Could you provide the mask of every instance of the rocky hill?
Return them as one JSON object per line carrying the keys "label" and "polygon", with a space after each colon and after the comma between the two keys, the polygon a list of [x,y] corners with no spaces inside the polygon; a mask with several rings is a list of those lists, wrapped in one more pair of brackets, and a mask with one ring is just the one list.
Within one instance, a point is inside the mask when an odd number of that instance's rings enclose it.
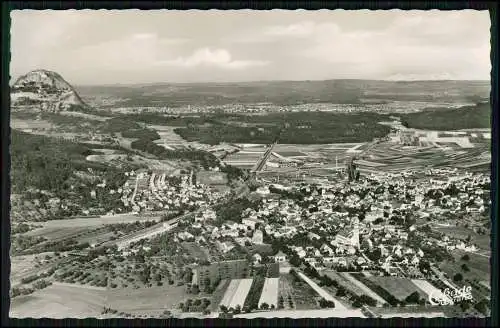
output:
{"label": "rocky hill", "polygon": [[18,79],[11,88],[11,107],[13,111],[28,110],[33,110],[49,112],[74,111],[85,111],[89,109],[88,105],[84,103],[72,86],[57,73],[46,70],[34,70],[18,78]]}

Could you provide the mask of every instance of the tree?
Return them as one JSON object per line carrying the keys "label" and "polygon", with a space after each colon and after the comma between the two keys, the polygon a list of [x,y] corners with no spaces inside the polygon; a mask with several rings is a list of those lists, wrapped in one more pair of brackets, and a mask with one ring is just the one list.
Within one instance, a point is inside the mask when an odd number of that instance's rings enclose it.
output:
{"label": "tree", "polygon": [[336,296],[341,297],[345,296],[346,295],[346,291],[344,287],[343,286],[339,286],[336,293]]}
{"label": "tree", "polygon": [[413,293],[406,297],[405,301],[408,303],[415,304],[419,302],[420,298],[420,296],[418,292],[417,291],[413,292]]}
{"label": "tree", "polygon": [[319,302],[320,307],[323,308],[333,308],[335,307],[335,303],[333,301],[329,301],[323,298],[321,298]]}
{"label": "tree", "polygon": [[453,280],[455,282],[459,282],[463,280],[463,277],[461,273],[458,273],[454,275]]}
{"label": "tree", "polygon": [[474,308],[478,311],[482,313],[482,314],[486,314],[488,310],[488,303],[490,303],[486,300],[484,299],[475,304]]}
{"label": "tree", "polygon": [[357,308],[361,308],[363,305],[360,300],[356,298],[352,305],[353,307]]}
{"label": "tree", "polygon": [[269,304],[268,304],[264,302],[264,303],[261,304],[260,308],[264,310],[270,309],[269,308]]}
{"label": "tree", "polygon": [[466,300],[467,301],[464,301],[460,302],[460,307],[463,312],[466,312],[470,307],[470,302]]}
{"label": "tree", "polygon": [[220,305],[220,309],[223,313],[227,313],[228,312],[228,308],[224,305]]}
{"label": "tree", "polygon": [[419,267],[420,271],[424,272],[428,272],[431,268],[430,267],[430,263],[426,260],[421,260],[419,263]]}
{"label": "tree", "polygon": [[461,267],[464,272],[469,272],[470,270],[468,266],[464,263]]}

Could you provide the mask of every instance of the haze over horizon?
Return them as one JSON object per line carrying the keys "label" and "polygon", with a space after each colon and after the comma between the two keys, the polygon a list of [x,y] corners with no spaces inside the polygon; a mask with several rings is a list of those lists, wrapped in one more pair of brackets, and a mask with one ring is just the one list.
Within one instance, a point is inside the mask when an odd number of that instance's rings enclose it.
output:
{"label": "haze over horizon", "polygon": [[11,76],[12,80],[34,69],[45,69],[57,72],[71,84],[85,86],[98,85],[133,84],[282,81],[313,81],[345,79],[368,80],[490,80],[490,21],[488,12],[468,10],[458,11],[368,11],[323,10],[317,11],[287,11],[283,10],[261,11],[242,10],[236,11],[150,11],[128,10],[124,11],[84,10],[51,11],[18,10],[11,12]]}

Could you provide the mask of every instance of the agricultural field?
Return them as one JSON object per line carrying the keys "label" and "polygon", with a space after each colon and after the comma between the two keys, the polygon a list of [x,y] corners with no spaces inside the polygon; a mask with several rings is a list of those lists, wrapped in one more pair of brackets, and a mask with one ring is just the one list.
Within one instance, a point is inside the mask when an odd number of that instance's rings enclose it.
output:
{"label": "agricultural field", "polygon": [[31,317],[34,318],[55,318],[59,319],[66,318],[78,318],[99,317],[106,303],[106,290],[91,288],[84,288],[80,286],[59,284],[55,284],[37,291],[30,295],[20,296],[11,300],[10,317],[21,318]]}
{"label": "agricultural field", "polygon": [[486,234],[482,235],[475,232],[471,229],[460,226],[456,226],[454,225],[450,226],[446,226],[434,224],[432,227],[435,230],[441,233],[443,233],[451,238],[466,239],[470,234],[472,243],[476,243],[481,249],[489,251],[491,247],[490,246],[490,235]]}
{"label": "agricultural field", "polygon": [[219,305],[224,297],[227,289],[230,284],[231,280],[226,279],[222,279],[219,283],[215,290],[212,294],[212,300],[211,304],[210,309],[212,312],[220,310],[219,309]]}
{"label": "agricultural field", "polygon": [[127,155],[123,154],[96,154],[92,155],[88,155],[86,158],[87,161],[89,161],[101,163],[108,163],[108,162],[116,160],[120,161],[125,161],[127,157]]}
{"label": "agricultural field", "polygon": [[281,151],[276,153],[279,155],[285,157],[301,157],[306,156],[308,155],[302,152],[296,151]]}
{"label": "agricultural field", "polygon": [[328,301],[333,301],[335,304],[335,308],[338,309],[345,309],[345,306],[336,299],[329,293],[327,292],[321,287],[317,284],[311,279],[302,273],[300,271],[298,274],[305,282],[309,284],[312,289],[315,290],[318,295]]}
{"label": "agricultural field", "polygon": [[91,261],[83,261],[75,260],[69,263],[65,263],[65,265],[61,265],[55,266],[56,270],[53,277],[55,281],[72,284],[87,285],[98,287],[106,287],[108,284],[108,277],[109,271],[105,264],[105,260],[99,258]]}
{"label": "agricultural field", "polygon": [[20,283],[22,279],[48,270],[59,262],[64,258],[63,255],[55,256],[53,252],[44,252],[46,253],[41,253],[29,255],[15,256],[10,256],[11,268],[10,277],[11,285],[16,285]]}
{"label": "agricultural field", "polygon": [[[291,290],[293,294],[292,295],[294,309],[301,310],[319,309],[320,308],[316,300],[317,294],[309,285],[301,280],[297,280],[290,274],[285,274],[280,276],[280,280],[284,280],[287,287],[287,290]],[[287,302],[287,300],[284,301]]]}
{"label": "agricultural field", "polygon": [[250,151],[246,149],[229,155],[224,159],[224,163],[231,165],[242,168],[250,168],[256,164],[260,160],[264,153],[265,149],[256,151]]}
{"label": "agricultural field", "polygon": [[[185,271],[175,264],[167,262],[165,258],[159,257],[149,258],[147,265],[133,260],[128,260],[110,264],[111,269],[109,272],[109,288],[113,289],[118,288],[143,288],[147,287],[152,288],[156,288],[160,286],[166,286],[181,285],[185,283]],[[95,263],[99,266],[101,263]]]}
{"label": "agricultural field", "polygon": [[97,227],[84,227],[80,226],[72,227],[58,227],[54,225],[44,227],[30,231],[24,234],[26,236],[30,236],[34,237],[41,236],[45,237],[48,241],[56,241],[69,238],[73,238],[94,231]]}
{"label": "agricultural field", "polygon": [[[491,269],[489,256],[484,256],[477,254],[461,252],[462,251],[454,251],[453,254],[455,261],[454,262],[446,261],[440,263],[439,267],[451,280],[457,274],[462,275],[463,279],[460,281],[455,281],[453,282],[459,286],[472,286],[472,294],[474,298],[480,299],[484,297],[490,297],[491,293],[490,281],[491,273]],[[468,256],[468,260],[461,259],[466,253]]]}
{"label": "agricultural field", "polygon": [[11,116],[10,125],[12,129],[17,129],[23,131],[29,132],[37,130],[49,130],[56,126],[55,125],[49,121],[45,120],[22,119],[12,118]]}
{"label": "agricultural field", "polygon": [[[167,309],[178,308],[180,303],[184,303],[187,299],[192,298],[192,295],[186,293],[186,286],[160,286],[162,287],[148,288],[142,288],[134,289],[130,288],[118,289],[111,289],[107,291],[107,306],[120,312],[131,313],[139,313],[149,315],[155,315],[160,313]],[[197,298],[202,297],[201,295],[197,295]]]}
{"label": "agricultural field", "polygon": [[[237,279],[237,285],[235,291],[234,289],[234,294],[230,293],[231,294],[226,294],[221,302],[221,305],[225,305],[227,308],[231,308],[235,309],[238,305],[241,308],[243,308],[246,299],[251,287],[253,280],[252,278],[248,279]],[[232,280],[228,288],[228,292],[232,291],[233,286],[231,284],[236,280]]]}
{"label": "agricultural field", "polygon": [[357,309],[311,309],[299,310],[296,309],[292,310],[285,310],[275,311],[257,312],[240,314],[233,316],[236,318],[254,319],[259,318],[285,318],[298,319],[321,318],[364,318],[366,317],[361,310]]}
{"label": "agricultural field", "polygon": [[[464,314],[463,310],[460,309],[460,306],[433,306],[427,305],[423,306],[419,305],[414,306],[398,307],[389,307],[375,308],[371,307],[370,310],[382,318],[415,318],[419,317],[430,318],[437,318],[444,317],[449,318],[462,317]],[[473,309],[468,310],[468,314],[474,317],[479,317],[483,316],[482,314]]]}
{"label": "agricultural field", "polygon": [[277,309],[278,307],[278,298],[279,282],[280,278],[266,278],[264,284],[261,296],[259,302],[259,308],[260,308],[262,304],[266,303],[267,304],[271,307]]}
{"label": "agricultural field", "polygon": [[230,305],[235,294],[238,289],[241,279],[232,279],[230,282],[220,303],[221,306],[225,306],[229,308],[229,304]]}
{"label": "agricultural field", "polygon": [[364,291],[350,280],[345,277],[341,272],[339,272],[332,270],[326,270],[322,272],[324,274],[333,280],[337,281],[337,282],[347,290],[357,295],[361,295]]}
{"label": "agricultural field", "polygon": [[375,145],[364,153],[360,160],[355,162],[360,170],[369,171],[374,169],[391,172],[412,169],[423,169],[430,166],[433,167],[447,166],[477,170],[481,170],[490,162],[490,158],[489,154],[490,150],[488,144],[482,144],[472,148],[448,147],[446,148],[437,146],[429,147],[420,147],[404,146],[398,143],[384,142]]}
{"label": "agricultural field", "polygon": [[227,175],[226,173],[219,172],[205,171],[201,171],[196,174],[196,176],[197,182],[201,184],[208,185],[222,185],[227,184],[228,180]]}
{"label": "agricultural field", "polygon": [[178,134],[174,132],[175,127],[171,126],[159,125],[148,125],[148,129],[149,128],[154,130],[159,134],[160,138],[158,141],[167,145],[183,145],[188,143],[181,137]]}
{"label": "agricultural field", "polygon": [[283,308],[288,310],[289,309],[293,309],[295,304],[293,296],[293,291],[292,287],[288,281],[287,279],[280,279],[279,282],[279,299],[283,299]]}
{"label": "agricultural field", "polygon": [[182,242],[181,245],[189,254],[189,256],[202,260],[209,260],[209,254],[208,250],[205,251],[204,249],[200,247],[200,245],[194,242]]}
{"label": "agricultural field", "polygon": [[414,284],[410,279],[395,277],[386,277],[373,276],[366,279],[368,279],[387,291],[397,299],[400,301],[404,301],[408,296],[414,292],[418,292],[422,298],[423,297],[427,300],[428,295],[421,289]]}
{"label": "agricultural field", "polygon": [[357,295],[366,295],[374,299],[378,304],[382,305],[387,303],[385,300],[369,288],[364,284],[355,278],[347,272],[341,272],[343,273],[339,273],[339,274],[358,288],[361,292],[362,293]]}
{"label": "agricultural field", "polygon": [[445,297],[444,293],[426,280],[416,279],[411,279],[412,283],[415,285],[427,295],[432,295],[436,297],[441,297],[439,298]]}
{"label": "agricultural field", "polygon": [[78,217],[70,219],[54,220],[42,222],[39,223],[45,228],[71,228],[96,227],[103,225],[111,224],[126,223],[133,223],[137,221],[141,222],[150,221],[159,221],[159,217],[155,216],[139,216],[132,214],[127,213],[123,214],[95,217]]}

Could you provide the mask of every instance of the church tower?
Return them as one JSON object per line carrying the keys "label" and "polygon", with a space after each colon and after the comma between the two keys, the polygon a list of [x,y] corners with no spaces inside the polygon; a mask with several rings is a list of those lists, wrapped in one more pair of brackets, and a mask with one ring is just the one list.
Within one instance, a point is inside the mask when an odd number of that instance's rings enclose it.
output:
{"label": "church tower", "polygon": [[354,219],[352,235],[351,240],[351,245],[354,247],[358,248],[360,247],[359,234],[359,220],[357,217]]}

